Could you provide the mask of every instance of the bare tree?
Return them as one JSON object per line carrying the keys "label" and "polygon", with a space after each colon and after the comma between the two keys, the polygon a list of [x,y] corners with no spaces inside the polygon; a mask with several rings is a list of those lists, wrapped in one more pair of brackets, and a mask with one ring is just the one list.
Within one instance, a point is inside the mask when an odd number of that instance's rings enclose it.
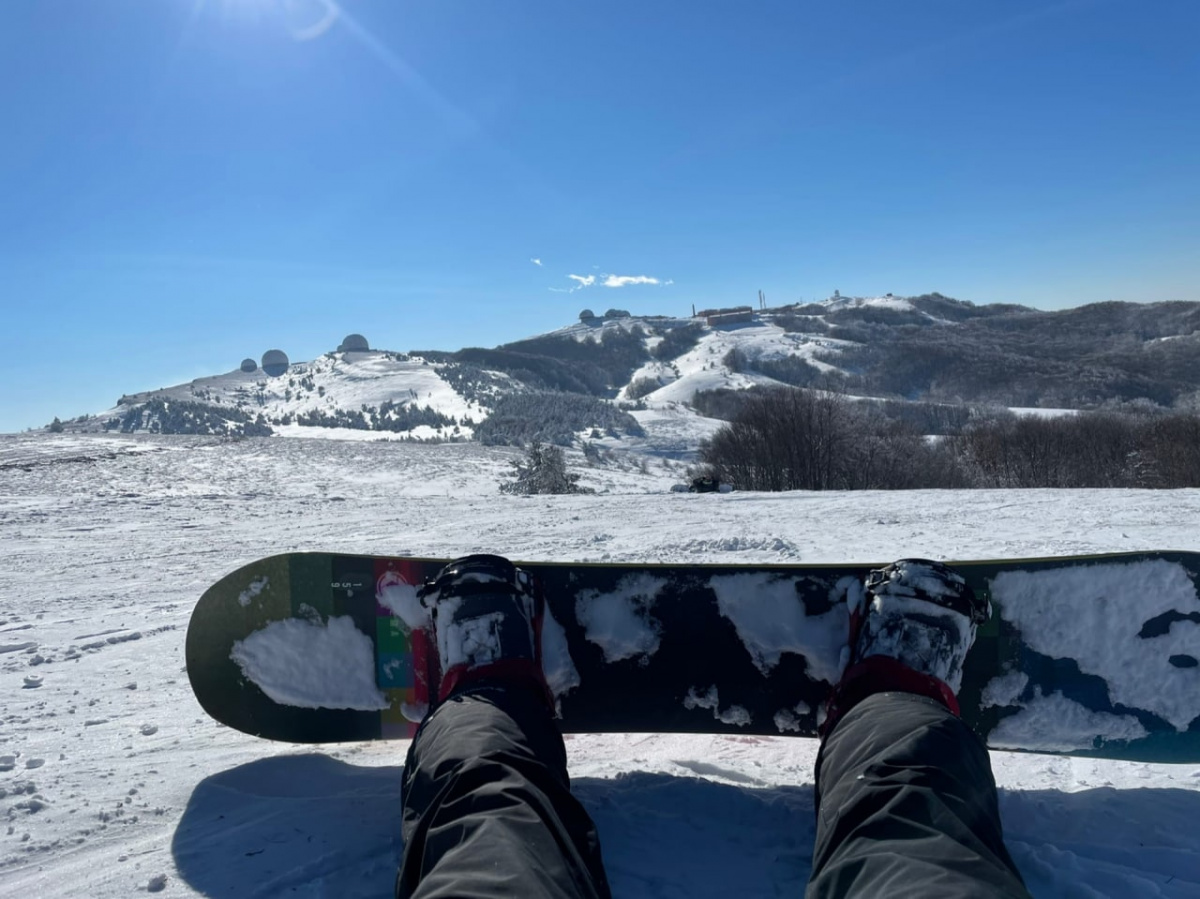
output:
{"label": "bare tree", "polygon": [[835,394],[782,388],[757,394],[744,405],[733,422],[720,429],[702,448],[701,458],[718,473],[721,480],[742,489],[767,490],[822,490],[848,486],[845,460],[855,431],[854,420],[846,398]]}

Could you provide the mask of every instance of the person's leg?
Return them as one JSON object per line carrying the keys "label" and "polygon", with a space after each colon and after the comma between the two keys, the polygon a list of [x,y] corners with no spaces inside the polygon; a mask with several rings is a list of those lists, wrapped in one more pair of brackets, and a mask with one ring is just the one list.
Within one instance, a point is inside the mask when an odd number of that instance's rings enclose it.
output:
{"label": "person's leg", "polygon": [[987,620],[991,609],[952,568],[923,560],[904,560],[870,574],[863,595],[851,607],[850,664],[830,699],[816,771],[817,832],[807,897],[1028,897],[1024,884],[1003,842],[995,784],[986,747],[959,718],[956,694],[977,625]]}
{"label": "person's leg", "polygon": [[410,748],[405,770],[402,825],[404,852],[397,883],[397,897],[609,897],[595,824],[570,792],[564,744],[542,697],[532,690],[519,689],[484,689],[451,697],[425,721]]}
{"label": "person's leg", "polygon": [[403,856],[396,880],[396,897],[469,899],[500,896],[608,899],[609,891],[594,823],[570,791],[564,742],[553,719],[553,700],[541,666],[540,633],[544,605],[535,579],[499,556],[472,556],[452,562],[418,594],[430,614],[441,672],[433,710],[423,721],[408,751],[403,784],[402,813]]}
{"label": "person's leg", "polygon": [[962,721],[936,700],[909,693],[886,692],[871,694],[848,711],[824,741],[817,762],[817,831],[808,899],[820,897],[1024,897],[1028,894],[1003,841],[995,785],[986,748]]}

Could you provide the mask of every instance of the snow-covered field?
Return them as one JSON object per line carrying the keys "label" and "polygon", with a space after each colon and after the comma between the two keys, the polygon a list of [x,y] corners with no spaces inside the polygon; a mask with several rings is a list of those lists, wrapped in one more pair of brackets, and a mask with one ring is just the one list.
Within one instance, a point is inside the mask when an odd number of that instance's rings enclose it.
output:
{"label": "snow-covered field", "polygon": [[[963,558],[1159,549],[1200,550],[1200,491],[1022,491],[687,495],[667,492],[681,473],[661,462],[580,470],[596,496],[519,498],[497,492],[515,452],[466,444],[439,446],[347,441],[23,436],[0,438],[0,805],[0,896],[304,896],[389,896],[398,852],[400,768],[405,745],[388,743],[303,747],[265,743],[212,723],[193,700],[182,661],[190,607],[205,588],[230,569],[266,554],[305,549],[445,555],[487,550],[525,559],[684,561],[879,561],[905,555]],[[567,740],[575,788],[597,821],[616,897],[801,895],[811,861],[814,742],[804,739],[636,735],[576,736]],[[1200,897],[1200,765],[1146,765],[993,752],[1009,846],[1036,896]]]}

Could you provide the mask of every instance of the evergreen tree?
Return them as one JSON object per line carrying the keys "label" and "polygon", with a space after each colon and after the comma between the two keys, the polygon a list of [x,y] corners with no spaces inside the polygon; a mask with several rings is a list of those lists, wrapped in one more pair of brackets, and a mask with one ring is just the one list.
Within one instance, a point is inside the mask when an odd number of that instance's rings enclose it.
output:
{"label": "evergreen tree", "polygon": [[579,475],[569,473],[566,468],[565,457],[560,447],[534,442],[528,448],[525,459],[512,462],[514,480],[500,483],[501,492],[520,495],[545,494],[577,494],[595,492],[578,485]]}

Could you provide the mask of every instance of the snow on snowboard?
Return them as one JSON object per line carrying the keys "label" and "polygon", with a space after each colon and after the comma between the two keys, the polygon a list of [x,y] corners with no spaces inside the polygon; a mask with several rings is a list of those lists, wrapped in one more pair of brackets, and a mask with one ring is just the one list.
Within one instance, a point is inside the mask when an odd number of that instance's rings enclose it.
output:
{"label": "snow on snowboard", "polygon": [[[885,563],[851,565],[699,565],[518,563],[540,579],[548,605],[543,635],[544,666],[567,732],[682,732],[814,736],[829,687],[839,677],[847,635],[847,601],[860,595],[865,574]],[[959,699],[964,718],[990,747],[1156,762],[1200,762],[1200,553],[1163,552],[951,563],[993,607],[966,662]],[[229,574],[203,594],[192,616],[185,645],[192,688],[204,709],[222,723],[259,737],[295,742],[328,742],[410,738],[439,679],[430,636],[416,589],[448,560],[297,553],[260,559]]]}

